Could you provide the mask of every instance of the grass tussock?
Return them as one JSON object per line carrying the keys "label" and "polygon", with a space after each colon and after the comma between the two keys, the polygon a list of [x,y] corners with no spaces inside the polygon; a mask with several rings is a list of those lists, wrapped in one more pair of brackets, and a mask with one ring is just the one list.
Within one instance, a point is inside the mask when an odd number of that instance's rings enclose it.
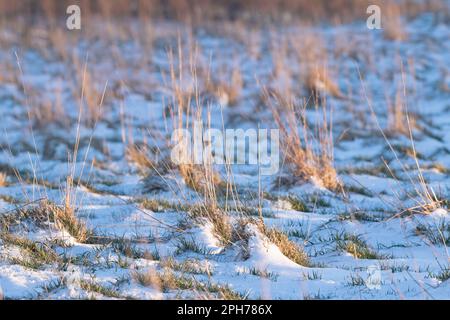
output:
{"label": "grass tussock", "polygon": [[313,97],[321,97],[324,93],[330,95],[334,97],[343,99],[344,95],[341,91],[339,87],[333,79],[331,75],[325,67],[320,67],[316,65],[314,67],[310,67],[306,77],[306,86],[309,92],[311,92]]}
{"label": "grass tussock", "polygon": [[366,285],[366,281],[365,280],[361,275],[357,274],[351,274],[348,281],[348,285],[354,287],[364,286]]}
{"label": "grass tussock", "polygon": [[62,101],[63,101],[61,83],[58,84],[50,96],[46,96],[42,95],[41,89],[32,87],[28,88],[28,100],[25,101],[25,105],[30,104],[28,117],[32,122],[35,129],[43,129],[52,124],[65,125],[68,119],[63,106]]}
{"label": "grass tussock", "polygon": [[5,173],[1,172],[0,173],[0,187],[4,187],[7,186],[7,175]]}
{"label": "grass tussock", "polygon": [[12,227],[20,225],[27,221],[31,222],[39,227],[47,227],[49,222],[54,224],[59,229],[67,232],[79,242],[84,243],[92,235],[92,231],[88,230],[85,224],[77,218],[73,209],[65,206],[59,206],[48,201],[42,201],[36,206],[32,206],[28,208],[20,208],[11,214],[2,216],[0,220],[0,225],[2,232],[8,233]]}
{"label": "grass tussock", "polygon": [[428,224],[420,223],[416,226],[415,230],[415,234],[421,237],[423,237],[429,242],[434,245],[441,245],[446,246],[450,245],[450,224],[443,221],[432,225]]}
{"label": "grass tussock", "polygon": [[231,76],[228,72],[224,71],[217,77],[218,79],[214,78],[207,82],[206,86],[206,90],[214,95],[220,104],[220,105],[224,107],[231,106],[235,105],[238,101],[241,95],[244,85],[244,84],[240,70],[238,67],[234,67],[231,72]]}
{"label": "grass tussock", "polygon": [[60,262],[60,258],[54,250],[42,243],[35,242],[26,238],[17,236],[10,233],[1,232],[0,237],[4,244],[15,246],[19,248],[21,252],[20,257],[14,257],[10,258],[11,262],[32,269],[38,269],[45,265],[53,264]]}
{"label": "grass tussock", "polygon": [[295,210],[301,212],[308,212],[310,211],[308,207],[304,201],[295,196],[291,195],[290,194],[287,198],[287,200],[291,205],[293,210]]}
{"label": "grass tussock", "polygon": [[161,260],[161,265],[162,267],[171,269],[175,271],[181,272],[184,274],[188,273],[193,274],[202,274],[211,275],[212,273],[209,267],[205,266],[201,261],[194,259],[188,259],[184,261],[178,262],[174,258],[171,257]]}
{"label": "grass tussock", "polygon": [[272,107],[273,114],[276,122],[280,130],[280,142],[282,150],[290,169],[294,176],[302,180],[317,183],[331,190],[337,190],[341,185],[335,168],[333,162],[334,158],[333,153],[333,141],[331,131],[331,123],[328,122],[327,114],[324,107],[322,107],[322,114],[320,122],[316,124],[314,130],[310,128],[306,112],[306,105],[304,104],[298,109],[293,101],[280,100],[277,96],[273,96],[275,103]]}
{"label": "grass tussock", "polygon": [[79,284],[81,289],[92,293],[96,293],[106,297],[119,299],[124,297],[114,288],[108,287],[109,286],[104,286],[92,280],[80,280]]}
{"label": "grass tussock", "polygon": [[411,114],[406,115],[408,111],[405,100],[406,98],[400,84],[398,84],[394,99],[391,99],[386,96],[387,108],[388,108],[387,117],[388,124],[387,129],[388,133],[393,134],[400,134],[405,136],[409,136],[410,131],[410,127],[414,129],[417,127],[415,119]]}
{"label": "grass tussock", "polygon": [[448,266],[441,266],[440,270],[438,273],[434,273],[430,274],[430,276],[437,279],[442,282],[444,282],[450,279],[450,267]]}
{"label": "grass tussock", "polygon": [[[200,199],[200,203],[189,210],[190,218],[199,219],[199,223],[204,223],[204,218],[211,223],[215,234],[223,244],[230,244],[232,232],[228,215],[218,204],[218,195],[224,184],[219,174],[215,170],[212,155],[203,154],[200,162],[189,146],[191,142],[183,133],[187,130],[194,136],[206,127],[210,127],[211,115],[209,108],[205,114],[203,109],[198,80],[197,51],[190,48],[189,71],[184,70],[183,65],[182,45],[179,39],[178,46],[178,58],[175,62],[172,52],[169,52],[171,88],[172,94],[170,98],[174,107],[172,120],[173,128],[180,134],[176,137],[178,153],[172,156],[172,162],[176,163],[177,170],[186,185],[195,192]],[[186,100],[186,92],[185,77],[191,80]],[[202,149],[207,148],[202,140]]]}
{"label": "grass tussock", "polygon": [[104,109],[102,108],[107,88],[107,83],[106,81],[103,88],[99,88],[99,81],[95,79],[95,75],[88,69],[88,60],[81,62],[75,54],[73,57],[73,63],[76,73],[76,82],[73,86],[73,95],[75,99],[79,98],[81,91],[80,108],[83,107],[84,111],[84,122],[89,127],[94,127],[105,115]]}
{"label": "grass tussock", "polygon": [[253,267],[251,269],[245,270],[248,274],[263,278],[268,279],[274,281],[276,281],[278,277],[278,274],[275,273],[267,270],[268,269],[260,269]]}
{"label": "grass tussock", "polygon": [[177,274],[174,272],[167,269],[161,272],[151,269],[144,271],[136,271],[132,273],[132,279],[143,286],[152,287],[157,290],[165,293],[177,290],[177,291],[190,290],[196,292],[199,296],[227,300],[242,300],[247,297],[231,289],[229,286],[216,284],[209,281],[207,283],[203,283],[197,280],[193,277],[182,276]]}
{"label": "grass tussock", "polygon": [[149,151],[146,147],[142,147],[138,145],[134,144],[127,146],[126,152],[126,156],[128,160],[134,163],[138,167],[141,172],[145,172],[154,168],[155,164],[153,160],[151,159],[149,155]]}
{"label": "grass tussock", "polygon": [[85,224],[76,217],[74,209],[66,206],[62,207],[47,203],[40,209],[46,211],[51,221],[55,223],[56,227],[62,230],[66,231],[79,242],[83,243],[87,241],[91,233],[87,228]]}
{"label": "grass tussock", "polygon": [[169,201],[162,199],[150,199],[147,198],[139,200],[139,201],[141,205],[144,209],[150,210],[154,212],[162,212],[170,210],[177,211],[187,211],[189,210],[189,206],[182,205],[181,203],[173,203]]}
{"label": "grass tussock", "polygon": [[179,172],[184,181],[188,187],[197,192],[201,194],[205,194],[209,192],[211,188],[217,189],[221,185],[222,181],[219,175],[210,168],[206,167],[202,165],[188,164],[180,164],[179,167]]}
{"label": "grass tussock", "polygon": [[229,245],[232,241],[232,228],[230,218],[227,211],[220,207],[216,201],[212,201],[206,200],[206,201],[192,208],[189,213],[191,217],[195,219],[204,218],[212,224],[213,231],[223,245]]}
{"label": "grass tussock", "polygon": [[287,235],[280,231],[274,228],[268,228],[263,224],[258,224],[259,229],[272,243],[276,245],[285,256],[301,266],[309,266],[310,262],[308,257],[301,247],[289,239]]}
{"label": "grass tussock", "polygon": [[[172,154],[172,161],[177,163],[177,168],[186,185],[196,192],[204,195],[211,192],[212,188],[216,189],[222,182],[219,175],[215,171],[213,167],[212,160],[206,156],[199,161],[190,146],[191,141],[181,133],[186,130],[190,131],[192,135],[202,134],[196,130],[203,130],[204,127],[209,127],[211,117],[210,110],[205,116],[202,104],[205,102],[201,100],[200,91],[200,84],[198,78],[198,73],[201,73],[201,68],[197,66],[198,60],[198,48],[189,48],[189,71],[185,70],[183,55],[183,46],[179,38],[178,47],[178,58],[175,60],[172,50],[169,52],[170,72],[170,83],[169,88],[172,93],[169,98],[171,102],[171,108],[170,112],[172,120],[173,127],[179,134],[175,139],[177,143],[178,151],[176,155]],[[200,147],[205,148],[206,144]],[[173,159],[174,155],[178,159]],[[186,78],[189,79],[188,84]]]}
{"label": "grass tussock", "polygon": [[332,239],[336,244],[336,245],[339,250],[347,252],[357,259],[382,259],[387,258],[379,254],[368,246],[366,242],[359,236],[350,234],[343,232],[345,233],[337,233],[333,235]]}

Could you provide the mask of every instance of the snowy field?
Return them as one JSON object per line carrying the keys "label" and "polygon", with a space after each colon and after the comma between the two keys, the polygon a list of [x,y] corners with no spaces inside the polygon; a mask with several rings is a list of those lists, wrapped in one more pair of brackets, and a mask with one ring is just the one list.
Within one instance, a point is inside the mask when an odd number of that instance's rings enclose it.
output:
{"label": "snowy field", "polygon": [[[135,19],[120,25],[92,18],[88,37],[65,29],[51,33],[39,28],[27,29],[27,21],[0,29],[0,297],[7,299],[441,299],[450,298],[450,215],[450,27],[448,11],[441,15],[424,12],[403,21],[401,31],[369,30],[363,20],[333,26],[289,24],[249,28],[236,22],[188,28],[175,21],[154,21],[145,28]],[[188,126],[197,113],[210,128],[277,129],[299,113],[298,134],[306,151],[294,158],[289,144],[292,127],[280,132],[280,157],[278,173],[261,176],[257,165],[246,164],[181,166],[171,162],[171,135],[180,120]]]}

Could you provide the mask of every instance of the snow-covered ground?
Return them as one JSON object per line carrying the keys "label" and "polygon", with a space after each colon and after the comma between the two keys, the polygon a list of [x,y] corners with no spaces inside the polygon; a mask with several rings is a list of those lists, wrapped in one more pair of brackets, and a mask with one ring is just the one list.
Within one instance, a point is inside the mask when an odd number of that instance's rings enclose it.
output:
{"label": "snow-covered ground", "polygon": [[[445,299],[450,297],[450,260],[447,246],[450,242],[450,73],[450,26],[427,13],[406,23],[407,40],[401,41],[386,40],[382,30],[368,30],[364,21],[333,27],[288,26],[276,30],[240,29],[244,34],[200,28],[189,34],[173,23],[154,24],[150,49],[142,39],[118,35],[114,37],[79,39],[69,37],[60,50],[48,49],[50,40],[32,31],[28,42],[18,40],[15,30],[2,30],[0,93],[0,170],[7,178],[0,188],[0,217],[12,217],[6,231],[3,221],[0,245],[0,294],[6,299],[38,299],[117,298],[158,299],[243,296],[252,299]],[[188,210],[198,199],[175,170],[166,173],[164,184],[148,177],[151,168],[141,168],[126,155],[130,144],[148,145],[150,157],[157,160],[156,151],[166,152],[172,124],[168,110],[172,89],[168,48],[174,48],[173,60],[178,60],[177,39],[179,34],[187,70],[189,66],[189,47],[196,44],[198,65],[209,68],[212,79],[233,82],[232,71],[238,66],[243,85],[236,101],[205,95],[212,116],[211,128],[276,128],[271,111],[261,98],[262,87],[284,90],[288,88],[299,97],[308,96],[300,82],[305,63],[295,50],[313,50],[308,44],[312,37],[322,44],[327,66],[345,98],[327,97],[327,105],[333,122],[334,160],[343,190],[330,191],[313,182],[279,183],[291,175],[284,165],[276,175],[260,177],[263,199],[258,199],[259,179],[255,165],[231,165],[234,186],[241,203],[256,220],[260,205],[265,226],[282,232],[308,255],[309,264],[301,266],[290,258],[252,222],[243,227],[246,237],[225,245],[219,241],[210,222],[193,219]],[[94,235],[83,243],[47,219],[39,221],[25,214],[45,200],[60,204],[64,201],[66,182],[72,168],[75,185],[72,199],[76,215]],[[403,101],[415,122],[413,128],[414,146],[408,133],[388,132],[388,103],[403,91],[404,81],[406,94]],[[401,212],[417,204],[409,195],[420,186],[418,167],[411,154],[415,150],[423,177],[440,200],[439,209],[426,213]],[[80,86],[85,65],[90,79],[84,94],[98,101],[106,87],[98,122],[93,126],[87,125],[88,110],[84,106],[78,126]],[[230,222],[235,229],[243,213],[230,211]],[[76,162],[68,162],[68,154],[72,155],[78,134],[79,144]],[[216,168],[225,180],[230,178],[225,167]],[[316,110],[307,108],[307,116],[313,118]],[[175,279],[167,286],[163,277]]]}

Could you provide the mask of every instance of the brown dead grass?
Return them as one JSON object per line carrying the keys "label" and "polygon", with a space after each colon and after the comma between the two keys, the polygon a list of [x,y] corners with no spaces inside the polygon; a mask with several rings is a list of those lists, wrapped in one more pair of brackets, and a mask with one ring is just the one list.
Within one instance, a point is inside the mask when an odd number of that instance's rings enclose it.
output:
{"label": "brown dead grass", "polygon": [[243,87],[243,81],[240,69],[236,66],[232,69],[231,74],[223,70],[217,79],[213,79],[207,83],[207,87],[206,90],[212,93],[217,99],[222,106],[232,106],[236,104],[240,98]]}
{"label": "brown dead grass", "polygon": [[191,290],[201,299],[208,299],[208,300],[217,298],[225,300],[241,300],[246,298],[246,296],[232,290],[228,286],[216,284],[209,281],[205,283],[198,281],[196,278],[177,274],[168,268],[166,268],[162,271],[157,271],[153,269],[150,269],[146,271],[136,271],[131,274],[132,278],[141,285],[151,287],[161,292],[167,292],[177,290]]}
{"label": "brown dead grass", "polygon": [[7,175],[5,173],[1,172],[0,173],[0,187],[3,187],[7,185]]}
{"label": "brown dead grass", "polygon": [[202,194],[207,193],[209,188],[212,187],[217,188],[220,184],[222,180],[218,174],[214,171],[210,172],[208,169],[201,165],[187,164],[180,164],[179,167],[179,172],[188,187]]}
{"label": "brown dead grass", "polygon": [[382,13],[383,13],[382,20],[382,25],[384,33],[384,37],[389,40],[399,41],[403,41],[407,39],[407,34],[403,24],[401,12],[401,8],[393,2],[389,2],[389,4],[384,7]]}
{"label": "brown dead grass", "polygon": [[307,255],[300,246],[290,240],[289,239],[286,234],[274,228],[268,228],[262,223],[258,223],[258,228],[272,243],[276,245],[285,256],[293,261],[298,264],[306,267],[310,265],[309,259]]}
{"label": "brown dead grass", "polygon": [[[271,105],[275,120],[280,130],[281,147],[287,163],[290,165],[291,171],[294,175],[304,181],[313,181],[318,183],[331,190],[337,190],[341,185],[338,179],[337,173],[333,164],[333,141],[331,133],[331,124],[328,120],[324,105],[323,104],[320,111],[317,107],[316,112],[322,112],[322,124],[316,124],[314,129],[310,129],[306,116],[306,102],[298,108],[294,104],[292,100],[281,99],[277,96],[273,95],[275,103]],[[315,143],[316,147],[312,144]]]}
{"label": "brown dead grass", "polygon": [[306,86],[309,92],[312,92],[313,97],[320,97],[324,93],[329,94],[334,97],[339,98],[345,98],[339,87],[333,79],[327,70],[325,66],[320,66],[316,65],[309,68],[306,78]]}
{"label": "brown dead grass", "polygon": [[21,224],[25,221],[29,221],[39,227],[47,227],[49,222],[54,224],[57,229],[65,231],[81,243],[85,243],[92,234],[92,233],[81,220],[77,218],[74,210],[69,207],[61,206],[55,204],[47,200],[41,200],[38,205],[32,204],[27,208],[25,207],[19,208],[15,211],[7,215],[4,215],[0,221],[0,229],[4,232],[8,233],[11,227],[17,226]]}
{"label": "brown dead grass", "polygon": [[409,126],[416,129],[416,123],[415,119],[412,114],[409,114],[409,125],[408,127],[407,110],[405,103],[403,93],[401,86],[398,86],[398,88],[393,99],[386,96],[387,108],[388,108],[387,117],[388,125],[387,129],[388,133],[393,134],[401,134],[409,137]]}
{"label": "brown dead grass", "polygon": [[144,172],[155,167],[155,165],[154,161],[150,158],[149,154],[149,150],[144,146],[140,146],[135,144],[132,144],[127,147],[126,152],[126,156],[128,160],[136,164],[140,171]]}
{"label": "brown dead grass", "polygon": [[79,57],[73,54],[72,61],[76,76],[74,79],[76,83],[73,83],[73,95],[75,99],[80,99],[80,92],[81,94],[81,103],[84,109],[82,113],[86,125],[93,128],[97,122],[104,116],[103,104],[107,88],[107,82],[105,82],[103,88],[100,88],[99,82],[90,71],[88,65],[89,63],[88,56],[84,57],[84,61],[80,61]]}
{"label": "brown dead grass", "polygon": [[[366,8],[371,4],[376,4],[381,6],[390,5],[394,1],[374,0],[319,0],[315,1],[301,0],[249,0],[245,1],[185,0],[173,0],[169,1],[149,0],[103,0],[93,1],[81,0],[77,1],[82,7],[86,18],[100,14],[104,18],[108,18],[120,16],[155,19],[166,18],[193,24],[201,24],[209,21],[236,20],[243,20],[255,23],[255,16],[258,23],[270,21],[289,22],[295,19],[301,19],[305,21],[327,21],[335,23],[342,23],[366,18]],[[10,17],[25,12],[27,16],[40,14],[45,16],[49,25],[55,24],[58,13],[64,12],[68,5],[73,4],[71,0],[31,0],[11,2],[1,1],[0,11],[4,17]],[[405,0],[400,0],[395,3],[405,14],[412,16],[427,10],[435,11],[441,9],[446,0],[415,1]]]}
{"label": "brown dead grass", "polygon": [[87,241],[91,234],[84,223],[76,217],[75,213],[73,208],[66,206],[58,206],[54,204],[47,201],[45,201],[40,204],[35,213],[41,216],[46,216],[52,222],[53,222],[58,229],[63,230],[67,232],[79,242],[83,243]]}

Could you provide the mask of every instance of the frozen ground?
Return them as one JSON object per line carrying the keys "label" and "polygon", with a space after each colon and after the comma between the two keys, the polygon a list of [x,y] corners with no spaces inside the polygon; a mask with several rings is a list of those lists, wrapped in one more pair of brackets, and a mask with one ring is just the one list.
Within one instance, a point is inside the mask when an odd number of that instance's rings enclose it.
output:
{"label": "frozen ground", "polygon": [[[242,29],[253,36],[205,28],[193,32],[191,43],[197,42],[203,65],[209,65],[212,77],[230,82],[233,67],[239,67],[243,83],[239,98],[232,104],[227,97],[210,98],[212,126],[238,128],[273,127],[270,109],[260,103],[261,85],[282,90],[289,88],[300,96],[306,95],[298,81],[303,69],[302,61],[291,52],[281,53],[283,40],[309,51],[307,39],[322,39],[329,69],[337,75],[336,82],[348,99],[328,97],[327,105],[332,109],[335,165],[346,192],[332,192],[309,182],[280,183],[289,173],[283,166],[277,175],[262,178],[263,199],[258,199],[258,175],[254,166],[232,166],[237,193],[248,215],[257,215],[260,201],[265,225],[280,230],[308,254],[310,264],[302,266],[288,258],[252,223],[245,227],[246,238],[224,246],[213,233],[211,224],[192,219],[187,211],[197,198],[175,171],[166,174],[167,181],[177,186],[174,191],[147,177],[152,169],[140,167],[127,156],[127,148],[131,143],[149,146],[149,152],[165,149],[171,120],[167,112],[171,91],[167,47],[177,45],[177,27],[172,24],[155,26],[152,50],[146,50],[145,43],[124,36],[110,42],[100,39],[65,43],[69,49],[46,50],[46,38],[32,32],[28,45],[16,41],[14,30],[2,30],[0,105],[0,170],[7,178],[0,188],[0,216],[13,216],[8,233],[17,237],[12,240],[3,234],[0,241],[0,289],[5,299],[40,299],[117,298],[158,299],[214,297],[234,297],[287,299],[445,299],[450,297],[450,262],[447,246],[450,242],[450,219],[447,211],[450,198],[450,57],[450,26],[426,14],[406,24],[407,39],[399,42],[384,39],[382,31],[369,31],[362,22],[330,28],[287,27],[275,32]],[[428,214],[398,214],[416,204],[406,193],[414,189],[418,173],[409,136],[395,131],[386,134],[395,154],[381,134],[362,89],[364,85],[381,128],[388,129],[386,98],[394,99],[402,82],[401,61],[406,75],[407,106],[416,123],[413,130],[416,153],[425,179],[442,201],[440,209]],[[38,221],[17,212],[30,210],[44,199],[60,204],[64,199],[66,179],[72,167],[67,158],[74,149],[77,133],[81,136],[73,180],[78,182],[73,193],[75,213],[95,235],[83,244],[49,221]],[[86,53],[91,85],[100,94],[107,83],[100,119],[94,128],[86,125],[87,110],[83,109],[81,126],[77,131],[79,86],[73,84],[83,76]],[[157,276],[175,278],[173,286],[150,279]],[[280,60],[289,74],[273,72]],[[78,63],[64,62],[63,56],[76,54]],[[243,212],[231,212],[235,224]],[[226,170],[218,166],[217,171],[225,176]],[[395,178],[385,169],[387,163]],[[43,111],[36,116],[36,105]],[[275,51],[283,57],[275,60]],[[245,43],[251,37],[256,43]],[[307,115],[314,116],[314,108]]]}

